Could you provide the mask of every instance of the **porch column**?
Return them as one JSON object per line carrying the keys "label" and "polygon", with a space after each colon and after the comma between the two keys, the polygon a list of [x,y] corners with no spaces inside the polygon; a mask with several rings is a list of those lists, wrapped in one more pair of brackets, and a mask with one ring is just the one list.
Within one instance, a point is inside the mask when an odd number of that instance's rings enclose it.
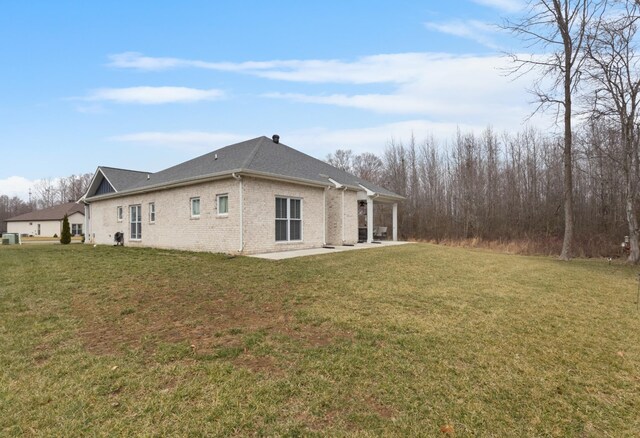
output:
{"label": "porch column", "polygon": [[373,242],[373,201],[372,197],[368,196],[367,199],[367,240],[368,244]]}
{"label": "porch column", "polygon": [[397,230],[398,232],[397,225],[397,210],[398,204],[394,202],[393,206],[392,215],[392,239],[393,241],[397,241]]}

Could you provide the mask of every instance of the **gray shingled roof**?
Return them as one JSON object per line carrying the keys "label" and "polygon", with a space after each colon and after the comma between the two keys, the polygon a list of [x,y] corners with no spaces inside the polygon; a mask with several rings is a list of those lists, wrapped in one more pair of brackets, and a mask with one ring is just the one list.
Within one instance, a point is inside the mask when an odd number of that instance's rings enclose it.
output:
{"label": "gray shingled roof", "polygon": [[75,213],[80,213],[84,215],[84,205],[73,202],[70,202],[49,208],[35,211],[19,215],[5,220],[7,222],[43,221],[52,220],[58,221],[63,219],[65,214],[69,216]]}
{"label": "gray shingled roof", "polygon": [[142,181],[146,180],[148,172],[130,170],[108,167],[100,166],[100,169],[117,192],[122,191],[139,184]]}
{"label": "gray shingled roof", "polygon": [[329,184],[328,177],[341,184],[358,189],[360,184],[372,191],[384,196],[401,199],[401,196],[357,177],[281,143],[276,143],[263,135],[257,138],[230,145],[156,173],[126,171],[118,169],[100,167],[118,192],[143,190],[181,182],[195,180],[212,176],[230,174],[234,172],[242,172],[260,174],[286,179],[303,180],[324,185]]}

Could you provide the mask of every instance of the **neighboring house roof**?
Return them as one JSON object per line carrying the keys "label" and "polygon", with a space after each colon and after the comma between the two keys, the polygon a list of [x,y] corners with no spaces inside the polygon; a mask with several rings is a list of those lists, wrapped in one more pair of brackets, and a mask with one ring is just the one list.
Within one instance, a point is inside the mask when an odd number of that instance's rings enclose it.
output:
{"label": "neighboring house roof", "polygon": [[[234,173],[243,173],[322,185],[332,184],[331,180],[356,190],[362,190],[363,187],[381,196],[397,199],[404,197],[355,176],[283,144],[263,136],[222,148],[156,173],[129,171],[103,167],[99,167],[96,176],[101,172],[111,182],[115,192],[123,194],[133,192],[144,191],[182,183],[193,182],[203,179],[219,176],[230,176]],[[96,192],[101,182],[94,180],[85,198],[102,196]]]}
{"label": "neighboring house roof", "polygon": [[84,215],[84,206],[73,202],[63,204],[45,209],[33,211],[33,212],[23,214],[10,218],[6,219],[6,222],[33,221],[58,221],[63,220],[65,213],[68,217],[75,213],[79,213]]}

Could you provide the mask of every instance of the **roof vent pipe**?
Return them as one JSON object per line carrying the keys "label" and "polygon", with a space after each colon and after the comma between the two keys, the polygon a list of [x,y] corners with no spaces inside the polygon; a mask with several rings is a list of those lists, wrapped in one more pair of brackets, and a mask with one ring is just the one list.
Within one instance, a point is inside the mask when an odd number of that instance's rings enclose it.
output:
{"label": "roof vent pipe", "polygon": [[277,135],[273,135],[272,138],[273,142],[277,144],[279,143],[280,136],[276,134]]}

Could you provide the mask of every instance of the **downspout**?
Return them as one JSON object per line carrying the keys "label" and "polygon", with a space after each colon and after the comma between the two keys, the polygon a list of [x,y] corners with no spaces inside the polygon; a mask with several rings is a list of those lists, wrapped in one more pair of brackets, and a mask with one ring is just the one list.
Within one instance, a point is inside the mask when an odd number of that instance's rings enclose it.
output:
{"label": "downspout", "polygon": [[90,209],[90,204],[85,201],[83,201],[85,214],[84,215],[84,233],[85,243],[92,243],[91,234],[91,228],[92,228],[90,224],[91,219],[90,214],[91,214]]}
{"label": "downspout", "polygon": [[244,248],[244,237],[243,233],[244,229],[243,216],[243,181],[242,177],[234,172],[231,176],[239,182],[239,211],[240,233],[240,243],[239,252],[241,253]]}
{"label": "downspout", "polygon": [[329,187],[325,187],[323,191],[323,236],[322,238],[323,242],[323,246],[327,246],[326,239],[326,194]]}
{"label": "downspout", "polygon": [[345,241],[345,195],[346,187],[343,187],[342,194],[342,203],[341,218],[342,226],[341,224],[342,232],[342,242],[344,245]]}

